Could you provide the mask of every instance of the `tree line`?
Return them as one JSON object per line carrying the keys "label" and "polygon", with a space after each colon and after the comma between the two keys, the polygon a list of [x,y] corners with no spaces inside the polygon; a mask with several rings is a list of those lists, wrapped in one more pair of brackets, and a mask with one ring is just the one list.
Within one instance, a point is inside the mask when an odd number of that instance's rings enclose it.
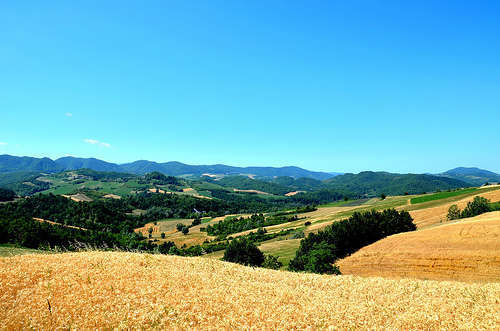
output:
{"label": "tree line", "polygon": [[389,209],[379,212],[374,210],[361,213],[357,212],[347,219],[342,221],[336,222],[317,233],[311,233],[302,241],[294,259],[291,260],[289,267],[291,271],[305,271],[319,273],[329,273],[334,274],[339,272],[338,268],[333,265],[335,261],[348,255],[351,254],[361,248],[385,237],[397,233],[417,230],[409,213],[405,211],[397,211],[394,209]]}

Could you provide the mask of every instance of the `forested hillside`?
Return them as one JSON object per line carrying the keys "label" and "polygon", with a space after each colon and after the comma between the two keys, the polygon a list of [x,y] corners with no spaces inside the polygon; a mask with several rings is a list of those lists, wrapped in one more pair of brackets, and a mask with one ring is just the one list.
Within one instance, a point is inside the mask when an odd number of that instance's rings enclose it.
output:
{"label": "forested hillside", "polygon": [[417,194],[439,190],[445,190],[472,186],[460,180],[436,176],[421,174],[395,174],[384,172],[376,172],[366,171],[358,174],[344,174],[330,179],[324,182],[331,188],[342,191],[347,191],[357,195],[372,196],[377,196],[382,194],[391,195]]}

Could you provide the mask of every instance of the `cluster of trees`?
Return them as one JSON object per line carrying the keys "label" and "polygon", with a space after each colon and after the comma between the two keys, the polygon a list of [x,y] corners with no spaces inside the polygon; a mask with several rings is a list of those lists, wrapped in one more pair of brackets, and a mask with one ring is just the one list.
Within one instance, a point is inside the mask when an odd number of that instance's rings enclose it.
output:
{"label": "cluster of trees", "polygon": [[366,196],[370,197],[381,196],[381,194],[392,195],[400,195],[406,193],[413,194],[466,187],[471,186],[466,183],[455,179],[444,177],[422,174],[398,174],[383,172],[364,171],[358,174],[347,174],[336,176],[323,182],[328,188],[339,191],[349,192],[355,196]]}
{"label": "cluster of trees", "polygon": [[447,220],[452,220],[471,217],[495,210],[498,208],[496,204],[492,204],[489,200],[485,198],[480,196],[476,196],[472,202],[468,202],[464,210],[460,210],[456,204],[454,204],[449,208],[447,216]]}
{"label": "cluster of trees", "polygon": [[233,239],[228,245],[224,253],[223,260],[230,262],[237,263],[249,266],[258,267],[263,267],[273,269],[280,269],[283,264],[275,256],[269,255],[264,255],[252,241],[247,238]]}
{"label": "cluster of trees", "polygon": [[336,222],[316,234],[312,232],[302,241],[294,259],[291,260],[289,267],[291,271],[305,271],[317,273],[323,273],[338,274],[339,270],[333,264],[336,260],[351,254],[361,248],[385,237],[397,233],[417,230],[409,213],[405,211],[397,211],[394,209],[388,209],[380,212],[374,210],[367,212],[359,213],[357,212],[347,219],[339,222]]}
{"label": "cluster of trees", "polygon": [[262,214],[253,214],[251,217],[247,218],[242,217],[238,218],[227,218],[224,220],[213,225],[208,225],[206,229],[207,234],[214,236],[219,236],[223,237],[231,234],[258,228],[285,223],[300,219],[296,215],[290,216],[276,216],[266,217]]}
{"label": "cluster of trees", "polygon": [[14,191],[17,195],[22,196],[30,195],[50,188],[50,184],[46,182],[40,181],[37,179],[40,175],[39,173],[29,172],[24,171],[20,172],[17,172],[0,174],[0,187]]}
{"label": "cluster of trees", "polygon": [[90,169],[81,169],[62,173],[60,175],[66,176],[70,173],[75,173],[79,175],[84,176],[90,179],[95,181],[110,182],[114,181],[117,182],[126,182],[133,179],[137,178],[139,176],[132,174],[118,172],[102,171],[98,171]]}
{"label": "cluster of trees", "polygon": [[16,195],[14,191],[8,189],[0,188],[0,202],[11,201],[15,199]]}
{"label": "cluster of trees", "polygon": [[292,202],[299,205],[317,205],[327,203],[344,199],[352,199],[361,197],[361,195],[356,195],[351,193],[347,190],[329,189],[324,188],[316,191],[303,193],[299,193],[288,198]]}
{"label": "cluster of trees", "polygon": [[177,178],[173,176],[167,176],[159,172],[155,171],[147,174],[144,177],[145,182],[160,185],[181,185],[181,183],[178,178]]}
{"label": "cluster of trees", "polygon": [[[177,248],[174,244],[168,252],[168,254],[178,255],[183,256],[199,256],[205,254],[211,253],[217,251],[226,250],[230,243],[236,239],[230,238],[222,240],[215,240],[211,242],[206,241],[206,242],[200,245],[196,245],[188,247]],[[255,232],[251,232],[244,236],[237,238],[240,240],[246,240],[254,244],[273,239],[279,237],[283,237],[289,235],[294,229],[284,230],[274,233],[269,233],[264,229],[260,228]]]}
{"label": "cluster of trees", "polygon": [[45,223],[36,221],[29,217],[13,218],[0,217],[0,243],[5,243],[14,244],[23,247],[39,249],[47,249],[57,247],[72,250],[80,248],[82,245],[100,248],[116,248],[130,250],[152,251],[155,249],[155,245],[145,242],[141,236],[134,233],[116,233],[92,230],[83,230]]}
{"label": "cluster of trees", "polygon": [[84,228],[90,230],[117,233],[130,233],[135,228],[142,226],[142,221],[139,217],[128,214],[132,209],[124,200],[117,200],[111,199],[103,201],[99,200],[90,202],[76,202],[70,199],[64,197],[51,194],[39,194],[34,196],[6,204],[0,205],[0,217],[17,219],[20,218],[31,218],[36,217],[52,221],[66,225],[70,225]]}

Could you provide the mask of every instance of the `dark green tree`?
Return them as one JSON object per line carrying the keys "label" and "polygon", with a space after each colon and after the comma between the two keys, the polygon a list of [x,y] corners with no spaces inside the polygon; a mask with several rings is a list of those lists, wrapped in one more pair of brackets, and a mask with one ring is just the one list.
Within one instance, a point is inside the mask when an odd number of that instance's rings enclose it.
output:
{"label": "dark green tree", "polygon": [[224,253],[223,260],[225,261],[237,263],[250,266],[261,266],[263,263],[265,258],[264,255],[257,247],[254,243],[245,238],[240,239],[235,239],[230,242],[226,249]]}
{"label": "dark green tree", "polygon": [[466,207],[462,212],[461,214],[461,218],[464,218],[476,216],[481,214],[484,213],[491,211],[491,208],[489,204],[489,200],[485,198],[480,196],[476,196],[472,202],[468,202],[467,206]]}
{"label": "dark green tree", "polygon": [[457,205],[456,204],[452,204],[448,210],[447,218],[448,220],[452,220],[459,219],[461,216],[461,212]]}

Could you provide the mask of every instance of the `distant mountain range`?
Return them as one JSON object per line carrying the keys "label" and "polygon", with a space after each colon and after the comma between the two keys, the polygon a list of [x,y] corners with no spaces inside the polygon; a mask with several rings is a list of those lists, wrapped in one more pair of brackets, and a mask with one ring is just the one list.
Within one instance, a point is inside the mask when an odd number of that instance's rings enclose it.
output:
{"label": "distant mountain range", "polygon": [[[140,175],[151,172],[156,171],[173,176],[189,176],[198,177],[207,174],[215,175],[236,176],[241,175],[245,176],[252,175],[256,178],[272,182],[275,186],[272,191],[280,191],[279,187],[293,188],[298,191],[305,190],[334,189],[358,194],[371,196],[383,193],[390,194],[416,193],[470,186],[479,186],[487,182],[492,183],[500,182],[500,175],[493,172],[476,168],[456,168],[440,174],[398,174],[366,171],[358,174],[349,174],[318,172],[308,170],[293,166],[283,167],[237,167],[220,164],[212,165],[190,165],[175,161],[162,163],[144,160],[121,164],[112,163],[93,158],[64,157],[54,160],[46,158],[22,157],[7,155],[0,155],[0,174],[19,172],[49,172],[53,173],[67,170],[90,169],[98,171],[130,173]],[[239,179],[240,186],[247,188],[255,184]],[[226,180],[234,183],[236,179]]]}
{"label": "distant mountain range", "polygon": [[500,183],[500,175],[496,173],[489,171],[473,167],[458,167],[437,175],[441,176],[461,180],[465,182],[469,183],[473,185],[482,185],[486,183]]}
{"label": "distant mountain range", "polygon": [[129,163],[121,164],[112,163],[92,158],[63,157],[55,160],[48,158],[20,157],[8,155],[0,155],[0,173],[16,172],[20,171],[41,172],[58,172],[68,170],[74,170],[86,168],[98,171],[106,171],[123,172],[142,175],[143,174],[156,171],[173,176],[180,176],[184,175],[201,176],[205,174],[236,175],[254,175],[258,177],[265,177],[270,178],[284,176],[296,178],[310,178],[320,180],[324,180],[334,177],[337,173],[316,172],[292,166],[282,167],[236,167],[219,164],[213,165],[190,165],[175,161],[163,163],[158,163],[153,161],[141,160]]}

